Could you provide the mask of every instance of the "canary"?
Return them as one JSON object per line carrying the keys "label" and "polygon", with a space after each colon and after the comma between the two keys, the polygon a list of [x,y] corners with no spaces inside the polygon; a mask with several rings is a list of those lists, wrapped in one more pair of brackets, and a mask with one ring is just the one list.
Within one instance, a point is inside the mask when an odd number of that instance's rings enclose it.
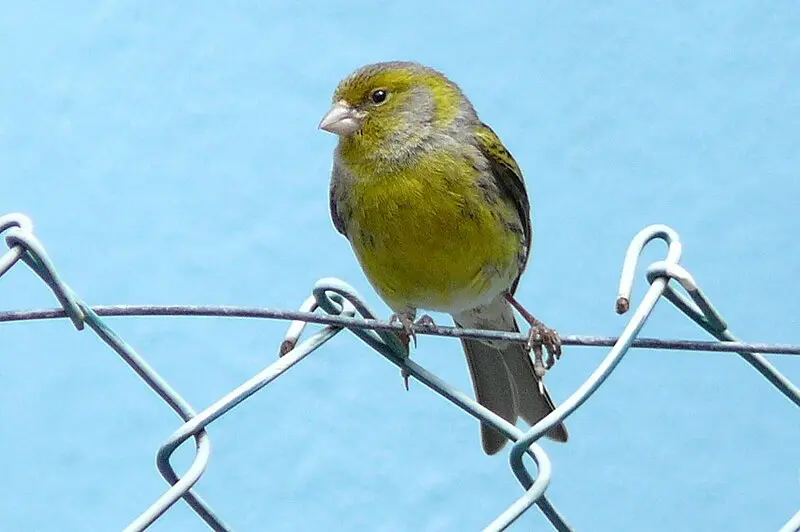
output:
{"label": "canary", "polygon": [[[528,347],[520,343],[461,339],[478,402],[515,425],[519,416],[531,425],[556,408],[541,380],[543,375],[542,344],[548,351],[549,366],[560,353],[560,337],[527,312],[513,296],[529,255],[532,239],[529,199],[519,166],[491,128],[482,122],[461,88],[438,71],[414,62],[385,62],[364,66],[342,80],[334,92],[332,106],[318,127],[339,137],[334,154],[330,190],[330,211],[334,227],[347,238],[368,279],[411,336],[418,309],[449,313],[458,327],[519,332],[513,309],[517,308],[531,325],[531,342]],[[508,439],[487,425],[481,424],[482,449],[489,455],[499,452]],[[547,437],[565,443],[567,430],[561,423],[548,430]]]}

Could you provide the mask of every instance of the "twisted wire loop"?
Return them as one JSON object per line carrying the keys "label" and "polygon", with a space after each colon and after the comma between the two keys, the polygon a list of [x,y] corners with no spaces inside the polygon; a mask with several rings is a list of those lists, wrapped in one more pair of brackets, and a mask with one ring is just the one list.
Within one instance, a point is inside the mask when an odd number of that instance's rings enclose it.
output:
{"label": "twisted wire loop", "polygon": [[[26,233],[32,233],[33,229],[32,221],[26,215],[16,213],[0,216],[0,234],[12,228],[17,228]],[[4,274],[20,259],[24,252],[23,246],[9,243],[9,250],[0,257],[0,277]]]}
{"label": "twisted wire loop", "polygon": [[[0,233],[4,233],[9,249],[0,259],[0,276],[6,272],[13,264],[21,260],[48,285],[61,305],[65,315],[70,318],[77,330],[83,330],[86,324],[139,375],[142,380],[152,389],[185,421],[196,415],[194,409],[128,344],[106,325],[92,309],[77,297],[74,293],[58,276],[42,245],[32,232],[33,226],[29,218],[21,214],[11,214],[0,217]],[[181,495],[195,512],[215,530],[227,530],[207,504],[190,490],[191,483]],[[210,458],[211,448],[209,437],[204,431],[196,434],[196,443],[197,453],[189,472],[204,471]],[[143,530],[151,521],[137,528],[129,526],[126,530]],[[136,522],[140,522],[141,516]]]}
{"label": "twisted wire loop", "polygon": [[[660,278],[672,279],[678,282],[689,295],[690,299],[674,290],[671,285],[667,285],[663,295],[680,310],[713,336],[722,341],[739,342],[738,338],[729,330],[725,321],[703,293],[691,274],[681,266],[658,261],[652,264],[647,271],[647,279],[651,283]],[[798,406],[800,406],[800,390],[765,359],[762,354],[753,352],[739,351],[739,355],[750,364],[781,392]]]}
{"label": "twisted wire loop", "polygon": [[[656,305],[666,286],[666,279],[654,281],[617,341],[598,367],[578,389],[555,409],[532,427],[512,446],[509,457],[511,467],[518,480],[527,491],[494,521],[485,530],[504,530],[536,501],[538,495],[531,487],[536,485],[522,460],[524,452],[552,427],[564,420],[590,397],[608,377],[627,352],[632,341],[639,332]],[[651,241],[657,239],[663,240],[668,244],[667,262],[675,264],[679,261],[682,250],[678,235],[669,227],[662,225],[654,225],[646,228],[636,235],[629,246],[625,259],[622,278],[623,287],[627,290],[626,304],[620,303],[623,299],[622,294],[617,303],[617,309],[627,310],[630,291],[639,257],[645,246]],[[545,514],[557,530],[569,530],[553,519],[549,513]]]}
{"label": "twisted wire loop", "polygon": [[31,220],[23,214],[15,213],[0,217],[0,233],[5,233],[5,237],[9,250],[0,259],[0,277],[21,258],[50,288],[66,313],[78,330],[83,330],[85,318],[84,313],[71,290],[62,282],[57,274],[53,265],[43,247],[33,233],[33,225]]}
{"label": "twisted wire loop", "polygon": [[[131,306],[87,307],[59,277],[42,245],[34,235],[32,221],[22,214],[0,215],[0,229],[10,249],[0,257],[0,277],[21,260],[51,288],[62,309],[0,312],[0,322],[68,317],[79,331],[87,325],[138,374],[181,418],[184,422],[157,451],[156,466],[170,487],[124,529],[128,532],[145,530],[181,498],[214,531],[231,530],[192,489],[210,461],[211,445],[205,428],[290,369],[346,328],[396,366],[483,423],[489,424],[513,441],[509,458],[511,469],[526,492],[483,530],[490,531],[504,530],[535,503],[557,531],[573,530],[545,495],[552,476],[551,460],[537,442],[540,437],[586,402],[613,371],[631,347],[735,351],[799,407],[800,391],[757,351],[800,355],[799,347],[739,342],[688,271],[679,265],[682,245],[676,232],[664,225],[652,225],[639,232],[630,243],[624,260],[616,309],[621,314],[628,311],[638,262],[644,247],[654,240],[663,240],[668,246],[666,259],[652,264],[645,272],[650,286],[618,338],[579,336],[563,337],[564,345],[612,346],[607,355],[587,380],[552,412],[525,433],[410,359],[406,345],[399,340],[400,325],[378,320],[359,294],[342,280],[327,278],[318,281],[298,311],[225,307],[160,306],[137,307]],[[102,321],[101,316],[164,315],[228,316],[291,320],[278,351],[279,359],[202,411],[196,412],[137,352]],[[636,338],[662,296],[722,343]],[[526,334],[427,326],[416,333],[525,342]],[[191,438],[195,443],[195,460],[181,477],[170,464],[174,452]],[[787,522],[780,532],[800,532],[800,511]],[[534,478],[522,461],[525,453],[532,458],[538,472]],[[322,327],[300,341],[309,323],[317,323]],[[676,291],[670,280],[684,288],[688,297]]]}

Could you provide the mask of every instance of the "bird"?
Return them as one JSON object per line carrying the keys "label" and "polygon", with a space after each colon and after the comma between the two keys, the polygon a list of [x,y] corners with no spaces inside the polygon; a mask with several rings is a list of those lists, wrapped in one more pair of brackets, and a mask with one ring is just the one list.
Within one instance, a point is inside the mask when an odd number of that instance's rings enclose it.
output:
{"label": "bird", "polygon": [[[439,71],[416,62],[394,61],[365,65],[344,78],[335,89],[331,107],[319,124],[319,129],[339,136],[334,152],[329,191],[330,214],[335,229],[346,237],[370,284],[393,312],[392,321],[401,323],[407,338],[416,338],[413,329],[434,323],[427,314],[415,322],[418,310],[450,313],[457,327],[519,332],[514,309],[530,324],[529,344],[461,338],[477,402],[514,425],[520,417],[531,426],[556,408],[542,381],[544,373],[562,353],[559,335],[528,312],[513,296],[528,261],[532,242],[530,203],[520,167],[495,133],[480,117],[460,87]],[[497,454],[505,445],[508,437],[481,422],[481,443],[486,455]],[[545,435],[555,441],[566,442],[569,436],[562,422],[553,426]]]}

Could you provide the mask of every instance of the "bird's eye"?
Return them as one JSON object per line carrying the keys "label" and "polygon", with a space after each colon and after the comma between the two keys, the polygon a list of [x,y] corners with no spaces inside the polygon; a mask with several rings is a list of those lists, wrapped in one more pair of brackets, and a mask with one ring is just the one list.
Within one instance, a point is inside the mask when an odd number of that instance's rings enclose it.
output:
{"label": "bird's eye", "polygon": [[386,101],[388,94],[386,90],[382,89],[376,89],[371,93],[370,97],[371,101],[375,104],[380,104]]}

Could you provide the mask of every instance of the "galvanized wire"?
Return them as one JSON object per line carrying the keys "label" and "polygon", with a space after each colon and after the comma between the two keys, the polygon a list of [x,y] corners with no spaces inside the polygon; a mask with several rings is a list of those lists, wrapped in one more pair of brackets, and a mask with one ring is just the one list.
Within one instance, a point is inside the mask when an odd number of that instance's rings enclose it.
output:
{"label": "galvanized wire", "polygon": [[[99,305],[90,307],[100,317],[214,317],[293,320],[309,323],[340,326],[349,329],[365,329],[402,332],[402,325],[384,320],[322,314],[304,311],[255,307],[208,305]],[[682,339],[636,338],[631,343],[631,348],[738,353],[744,351],[781,355],[800,355],[800,345],[779,343],[730,341],[707,341]],[[481,339],[528,343],[528,334],[460,328],[436,325],[423,327],[415,326],[415,334],[422,335]],[[26,310],[0,311],[0,322],[31,321],[63,318],[68,317],[62,308],[47,308]],[[612,347],[620,337],[592,335],[560,335],[563,345],[577,347]]]}
{"label": "galvanized wire", "polygon": [[[22,214],[0,215],[0,233],[4,233],[10,250],[0,257],[0,277],[21,259],[50,287],[62,308],[0,312],[0,322],[69,317],[79,331],[87,325],[125,361],[185,422],[157,452],[157,467],[171,487],[126,527],[126,532],[145,530],[182,497],[211,529],[219,531],[231,530],[192,489],[208,465],[212,448],[205,427],[269,384],[345,328],[351,331],[395,365],[482,422],[490,424],[514,442],[509,456],[511,467],[526,493],[486,527],[490,531],[503,530],[535,503],[558,531],[573,530],[545,495],[552,473],[549,457],[536,442],[551,427],[561,422],[591,397],[631,347],[733,352],[741,356],[790,400],[800,407],[800,390],[766,361],[761,353],[800,355],[800,345],[738,342],[690,274],[678,264],[682,248],[677,234],[667,226],[656,225],[645,228],[633,240],[626,254],[616,307],[619,314],[629,310],[632,287],[641,250],[651,241],[659,238],[669,244],[666,260],[654,263],[646,270],[650,288],[619,337],[566,336],[561,339],[565,345],[613,347],[592,375],[553,412],[525,433],[414,362],[396,335],[402,326],[377,319],[354,289],[338,279],[323,279],[316,284],[311,295],[297,311],[240,307],[119,305],[88,307],[59,277],[43,246],[33,234],[32,222]],[[278,350],[281,358],[201,412],[197,412],[100,318],[116,316],[173,316],[177,315],[284,319],[292,321]],[[662,296],[721,342],[636,338],[639,332]],[[416,329],[419,334],[526,342],[525,334],[435,326]],[[170,465],[171,455],[189,439],[195,439],[196,455],[190,468],[180,477]],[[800,531],[800,511],[787,522],[780,532]],[[524,453],[532,457],[537,468],[535,478],[521,461]],[[304,330],[309,323],[325,325],[301,343]],[[671,282],[679,284],[689,296],[678,293]]]}

